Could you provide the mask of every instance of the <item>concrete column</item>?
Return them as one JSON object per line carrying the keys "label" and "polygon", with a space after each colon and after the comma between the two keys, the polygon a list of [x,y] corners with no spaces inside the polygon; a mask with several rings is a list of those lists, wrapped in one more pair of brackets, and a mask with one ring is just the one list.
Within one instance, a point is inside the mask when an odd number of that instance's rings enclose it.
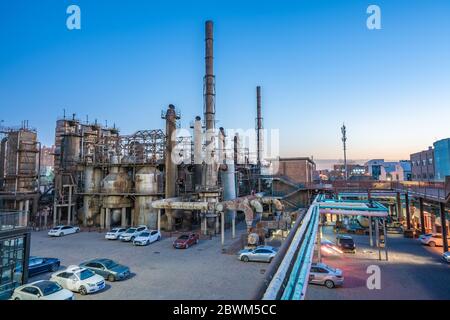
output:
{"label": "concrete column", "polygon": [[157,224],[157,228],[159,232],[161,229],[161,209],[158,209]]}
{"label": "concrete column", "polygon": [[421,229],[421,233],[424,234],[426,233],[425,226],[424,208],[424,200],[423,198],[419,198],[419,202],[420,218]]}
{"label": "concrete column", "polygon": [[53,211],[53,227],[57,226],[56,225],[57,220],[58,208],[56,202],[54,202]]}
{"label": "concrete column", "polygon": [[126,215],[126,208],[124,208],[126,207],[122,208],[121,217],[121,227],[125,227],[127,226]]}
{"label": "concrete column", "polygon": [[370,246],[373,247],[373,237],[372,222],[372,217],[369,217],[369,236]]}
{"label": "concrete column", "polygon": [[110,229],[111,225],[111,212],[110,208],[105,208],[105,227],[108,231]]}
{"label": "concrete column", "polygon": [[235,226],[236,212],[233,212],[232,215],[232,239],[236,238],[235,237]]}
{"label": "concrete column", "polygon": [[447,252],[448,250],[447,228],[447,224],[445,208],[445,204],[441,202],[440,205],[440,215],[442,231],[443,245],[443,252]]}
{"label": "concrete column", "polygon": [[379,223],[378,218],[375,218],[375,232],[376,242],[376,246],[378,250],[379,260],[381,260],[380,240],[379,227]]}
{"label": "concrete column", "polygon": [[72,186],[70,185],[69,187],[68,202],[67,222],[68,225],[72,224],[71,223],[72,205]]}
{"label": "concrete column", "polygon": [[217,214],[215,220],[215,234],[218,234],[219,233],[220,225],[219,219],[219,217],[220,219],[219,214]]}
{"label": "concrete column", "polygon": [[105,229],[105,210],[107,209],[102,208],[100,211],[100,227],[101,229]]}
{"label": "concrete column", "polygon": [[24,216],[24,226],[27,226],[28,224],[28,217],[30,213],[29,206],[29,202],[30,202],[29,200],[25,200],[25,207],[24,211],[25,209]]}
{"label": "concrete column", "polygon": [[384,241],[385,257],[386,261],[388,261],[388,256],[387,239],[387,234],[386,221],[387,220],[383,219],[383,227]]}
{"label": "concrete column", "polygon": [[405,200],[406,216],[407,230],[411,229],[411,221],[409,205],[409,198],[408,193],[405,193]]}
{"label": "concrete column", "polygon": [[23,212],[24,208],[23,210],[24,205],[23,201],[19,201],[19,208],[18,206],[19,214],[19,220],[18,222],[22,227],[23,223]]}
{"label": "concrete column", "polygon": [[396,195],[397,212],[397,219],[400,219],[402,216],[402,206],[400,194],[398,191]]}
{"label": "concrete column", "polygon": [[319,229],[317,233],[317,237],[318,251],[318,262],[320,263],[322,262],[321,249],[321,244],[322,232],[322,228],[321,224],[319,224],[318,229]]}
{"label": "concrete column", "polygon": [[225,212],[221,212],[221,227],[220,225],[221,229],[221,240],[222,248],[223,250],[225,239]]}
{"label": "concrete column", "polygon": [[48,216],[48,212],[49,211],[45,212],[44,219],[44,230],[48,229],[47,228],[48,220],[47,222]]}

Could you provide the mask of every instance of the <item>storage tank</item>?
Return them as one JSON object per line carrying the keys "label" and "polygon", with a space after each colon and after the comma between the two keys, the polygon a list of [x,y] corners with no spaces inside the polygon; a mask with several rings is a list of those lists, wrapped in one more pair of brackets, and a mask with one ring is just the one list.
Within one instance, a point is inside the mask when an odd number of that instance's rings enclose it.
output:
{"label": "storage tank", "polygon": [[[158,193],[158,182],[161,177],[161,173],[155,166],[145,166],[138,170],[135,176],[135,181],[136,197],[134,215],[134,219],[137,223],[146,225],[152,229],[157,229],[157,210],[152,207],[151,204],[157,197],[149,195]],[[146,194],[144,195],[138,195],[140,194]]]}
{"label": "storage tank", "polygon": [[91,193],[83,195],[83,211],[84,213],[83,224],[87,226],[91,226],[99,222],[100,200],[98,196],[94,195],[94,193],[99,193],[102,179],[102,170],[91,166],[86,166],[84,172],[84,193]]}
{"label": "storage tank", "polygon": [[37,132],[26,129],[21,129],[19,130],[8,133],[8,137],[6,151],[6,164],[5,187],[5,191],[10,192],[30,193],[36,191],[37,185],[37,160],[39,151],[37,145]]}
{"label": "storage tank", "polygon": [[[129,193],[131,189],[131,180],[126,171],[123,167],[116,166],[112,166],[108,175],[102,180],[101,187],[101,193],[106,194],[103,198],[103,208],[112,209],[119,209],[131,207],[131,200],[126,196],[122,194]],[[117,215],[111,212],[112,223],[118,223],[119,221]]]}

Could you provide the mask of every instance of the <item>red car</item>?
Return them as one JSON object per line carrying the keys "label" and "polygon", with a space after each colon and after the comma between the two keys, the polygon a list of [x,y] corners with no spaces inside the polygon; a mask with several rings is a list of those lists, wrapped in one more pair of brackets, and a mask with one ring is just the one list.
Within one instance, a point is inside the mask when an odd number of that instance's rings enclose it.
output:
{"label": "red car", "polygon": [[186,234],[184,235],[179,236],[173,243],[173,247],[177,249],[186,249],[190,246],[198,243],[199,239],[199,235],[194,233],[187,235]]}

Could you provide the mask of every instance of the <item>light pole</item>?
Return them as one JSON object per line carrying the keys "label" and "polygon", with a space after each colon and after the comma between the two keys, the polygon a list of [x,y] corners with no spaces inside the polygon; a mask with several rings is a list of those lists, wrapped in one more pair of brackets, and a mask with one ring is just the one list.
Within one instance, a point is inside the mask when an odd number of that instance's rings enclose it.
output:
{"label": "light pole", "polygon": [[347,165],[346,148],[346,143],[347,139],[346,134],[346,127],[344,123],[342,127],[341,126],[342,137],[344,156],[344,178],[346,182],[348,178]]}

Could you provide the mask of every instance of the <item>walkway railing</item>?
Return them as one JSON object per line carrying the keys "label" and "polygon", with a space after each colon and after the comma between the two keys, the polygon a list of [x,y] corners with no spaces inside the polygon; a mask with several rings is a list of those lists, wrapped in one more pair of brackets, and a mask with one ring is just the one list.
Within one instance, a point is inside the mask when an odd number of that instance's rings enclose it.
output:
{"label": "walkway railing", "polygon": [[297,229],[288,249],[275,274],[269,284],[262,298],[265,300],[300,300],[304,299],[306,290],[309,280],[309,273],[313,257],[315,241],[317,233],[320,213],[318,203],[322,199],[322,195],[318,195],[302,220],[301,226]]}

